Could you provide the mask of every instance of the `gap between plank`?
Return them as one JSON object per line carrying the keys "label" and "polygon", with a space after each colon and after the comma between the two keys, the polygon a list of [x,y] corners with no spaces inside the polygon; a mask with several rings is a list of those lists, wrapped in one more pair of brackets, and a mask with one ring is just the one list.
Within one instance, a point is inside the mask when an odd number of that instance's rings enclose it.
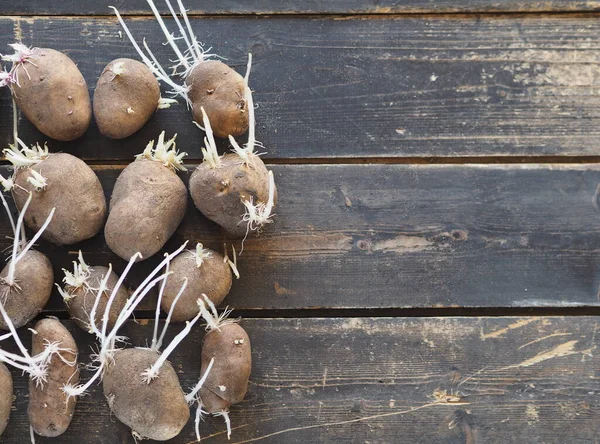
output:
{"label": "gap between plank", "polygon": [[[600,8],[591,9],[570,9],[506,10],[456,10],[458,11],[421,9],[385,12],[370,11],[366,12],[357,11],[353,12],[299,12],[289,11],[228,12],[228,11],[217,13],[188,12],[188,18],[213,18],[226,17],[237,18],[266,17],[303,18],[354,19],[401,18],[405,17],[416,18],[452,18],[461,19],[479,16],[496,16],[500,18],[504,16],[536,16],[540,17],[552,15],[587,16],[600,14]],[[4,18],[17,19],[24,17],[43,20],[47,18],[64,19],[99,19],[116,18],[114,14],[89,14],[41,13],[10,13],[6,15],[0,15]],[[122,16],[133,19],[144,19],[154,17],[151,11],[144,13],[120,12]],[[160,17],[167,18],[172,17],[168,12],[162,12]]]}
{"label": "gap between plank", "polygon": [[[577,306],[575,307],[453,307],[411,308],[375,308],[371,309],[355,308],[287,309],[246,309],[234,310],[229,317],[233,319],[238,317],[251,319],[256,318],[268,319],[275,318],[369,318],[406,317],[416,318],[441,317],[557,317],[600,316],[600,306]],[[134,318],[138,320],[155,319],[155,310],[142,310],[134,312]],[[44,312],[35,319],[40,319],[46,316],[54,316],[63,320],[70,319],[69,313],[65,311],[58,312]],[[161,312],[161,319],[166,318],[165,314]]]}
{"label": "gap between plank", "polygon": [[[424,165],[463,164],[581,164],[589,164],[600,163],[600,156],[481,156],[461,156],[457,157],[337,157],[329,158],[325,157],[303,158],[263,158],[264,163],[268,165],[325,165],[348,164],[352,165],[361,164],[420,164]],[[89,166],[125,166],[131,163],[134,159],[84,159]],[[192,166],[202,163],[202,159],[186,159],[186,164]],[[11,165],[8,161],[0,159],[0,165]]]}

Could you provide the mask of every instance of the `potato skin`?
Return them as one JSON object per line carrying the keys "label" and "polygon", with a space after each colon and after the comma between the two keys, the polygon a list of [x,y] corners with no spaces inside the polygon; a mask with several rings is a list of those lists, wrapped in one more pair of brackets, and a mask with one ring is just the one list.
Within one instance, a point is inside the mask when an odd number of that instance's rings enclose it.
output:
{"label": "potato skin", "polygon": [[91,121],[92,108],[86,82],[76,65],[68,56],[56,50],[45,48],[34,48],[30,59],[32,63],[26,62],[18,67],[17,71],[20,87],[14,83],[12,87],[13,96],[25,116],[35,125],[38,130],[47,136],[60,141],[70,141],[81,137],[87,130]]}
{"label": "potato skin", "polygon": [[60,347],[71,350],[59,352],[63,359],[70,362],[75,361],[75,365],[71,366],[62,361],[59,355],[54,355],[49,364],[47,382],[37,387],[35,380],[29,380],[29,398],[28,411],[29,421],[35,432],[39,435],[47,437],[57,437],[67,430],[72,419],[76,403],[76,397],[71,397],[67,402],[67,396],[62,392],[62,388],[67,382],[77,386],[79,379],[79,373],[77,362],[78,349],[74,339],[69,332],[57,318],[47,318],[38,322],[34,327],[37,334],[33,334],[32,349],[32,356],[42,352],[45,348],[44,340],[51,342],[60,342]]}
{"label": "potato skin", "polygon": [[[258,156],[252,155],[250,164],[245,164],[237,154],[225,154],[222,159],[222,168],[211,169],[206,163],[200,164],[192,174],[189,183],[190,193],[195,205],[206,217],[220,225],[228,234],[234,237],[245,237],[247,230],[247,224],[241,221],[246,209],[241,200],[248,200],[251,196],[254,202],[260,201],[267,202],[269,194],[269,184],[268,171],[262,160]],[[277,194],[275,190],[275,204],[277,200]]]}
{"label": "potato skin", "polygon": [[11,373],[3,363],[0,363],[0,392],[2,395],[0,398],[0,436],[6,428],[10,415],[13,399],[13,383]]}
{"label": "potato skin", "polygon": [[158,358],[159,354],[148,349],[135,349],[131,348],[117,351],[114,355],[114,363],[107,367],[103,380],[103,386],[104,394],[112,411],[119,420],[144,438],[160,441],[168,440],[178,435],[189,420],[189,408],[179,382],[177,374],[168,360],[161,368],[159,376],[148,384],[141,375],[144,371],[152,366]]}
{"label": "potato skin", "polygon": [[[79,327],[86,331],[89,331],[90,325],[90,314],[96,299],[97,292],[88,290],[83,287],[76,288],[66,285],[65,290],[73,297],[67,304],[68,311],[71,317]],[[106,289],[101,298],[98,304],[94,318],[97,326],[102,325],[102,320],[105,309],[111,294],[118,282],[119,276],[115,273],[111,271],[110,275],[106,284]],[[129,296],[129,292],[123,284],[118,290],[116,295],[113,301],[109,313],[108,326],[109,330],[115,323]],[[109,268],[102,266],[94,266],[90,268],[89,284],[94,288],[99,288],[101,282],[108,272]]]}
{"label": "potato skin", "polygon": [[[102,187],[98,178],[92,169],[84,162],[78,158],[66,153],[50,154],[46,159],[30,168],[21,168],[16,170],[13,197],[19,210],[22,209],[28,197],[28,190],[34,195],[25,215],[25,221],[28,227],[36,231],[43,225],[52,208],[56,207],[54,217],[42,235],[43,238],[57,245],[70,245],[90,238],[97,234],[101,228],[106,216],[106,201]],[[44,190],[38,191],[26,179],[31,176],[30,169],[34,170],[43,175],[47,180],[47,185]]]}
{"label": "potato skin", "polygon": [[109,216],[104,231],[107,244],[112,251],[123,259],[128,260],[137,252],[141,252],[143,256],[142,260],[151,257],[159,251],[173,234],[183,219],[187,204],[187,189],[177,174],[159,162],[141,158],[135,161],[125,168],[117,179],[110,202]]}
{"label": "potato skin", "polygon": [[[54,275],[52,266],[46,255],[34,250],[29,250],[17,264],[15,268],[15,278],[20,289],[10,288],[4,284],[0,284],[0,295],[8,291],[4,305],[5,310],[16,328],[23,326],[40,313],[47,303],[50,297],[54,281]],[[0,278],[5,278],[8,274],[10,263],[9,261],[0,274]],[[8,330],[8,327],[0,315],[0,330]]]}
{"label": "potato skin", "polygon": [[[93,108],[96,122],[101,133],[108,138],[121,139],[130,136],[144,126],[157,109],[160,93],[159,83],[146,65],[133,59],[119,58],[109,63],[104,69],[99,79],[94,93]],[[118,75],[113,74],[112,68],[118,63],[122,64],[123,72]]]}
{"label": "potato skin", "polygon": [[186,80],[186,84],[190,86],[189,97],[192,103],[192,109],[194,120],[202,125],[203,119],[201,110],[202,106],[209,117],[214,134],[218,137],[226,138],[230,135],[235,137],[243,134],[247,131],[249,124],[249,119],[245,97],[245,82],[242,76],[223,62],[214,60],[199,63],[190,73]]}
{"label": "potato skin", "polygon": [[[237,323],[230,323],[220,327],[220,331],[214,330],[206,334],[203,343],[201,358],[201,375],[204,373],[211,359],[215,358],[213,366],[200,392],[200,396],[206,409],[210,413],[215,413],[227,409],[232,405],[241,402],[246,394],[252,365],[250,340],[245,330]],[[221,385],[225,387],[224,391],[220,390]]]}
{"label": "potato skin", "polygon": [[172,320],[176,322],[190,320],[199,313],[199,308],[196,302],[204,293],[216,305],[220,304],[229,292],[232,284],[232,273],[228,264],[224,262],[222,255],[210,250],[211,257],[204,260],[201,266],[197,267],[196,260],[193,254],[189,251],[182,252],[169,264],[169,271],[173,273],[168,278],[161,303],[162,309],[168,313],[173,302],[187,276],[188,282],[185,290],[178,301],[173,311]]}

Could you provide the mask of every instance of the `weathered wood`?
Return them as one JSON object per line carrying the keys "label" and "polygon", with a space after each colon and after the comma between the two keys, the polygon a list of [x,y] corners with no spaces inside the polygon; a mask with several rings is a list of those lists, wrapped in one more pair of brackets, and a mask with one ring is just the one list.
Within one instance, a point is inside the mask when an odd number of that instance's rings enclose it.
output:
{"label": "weathered wood", "polygon": [[[410,307],[520,307],[598,305],[600,257],[600,214],[598,208],[598,187],[600,183],[600,165],[535,166],[315,165],[272,165],[279,191],[279,204],[274,221],[259,238],[248,238],[238,265],[243,278],[235,282],[225,304],[242,309],[364,308]],[[90,264],[107,265],[111,261],[119,273],[126,263],[110,252],[101,236],[66,249],[42,244],[39,248],[50,256],[59,280],[61,267],[70,268],[80,248]],[[200,241],[221,252],[224,239],[217,226],[203,217],[190,202],[185,220],[167,246],[171,252],[185,240]],[[129,284],[135,286],[162,259],[158,254],[134,267]],[[108,196],[121,169],[101,166],[97,171]],[[9,224],[3,216],[0,227],[1,249],[8,246]],[[62,302],[55,294],[49,309],[63,310]],[[143,308],[152,308],[151,297]]]}
{"label": "weathered wood", "polygon": [[[230,409],[233,428],[232,443],[260,442],[277,443],[329,442],[378,443],[404,442],[429,444],[500,443],[592,443],[600,432],[600,386],[597,373],[600,363],[598,352],[597,318],[533,318],[457,318],[435,319],[422,318],[270,319],[246,319],[242,321],[252,340],[253,366],[249,391],[244,402]],[[127,429],[110,415],[99,386],[94,386],[90,396],[81,398],[69,430],[62,436],[46,442],[134,443]],[[195,328],[171,358],[184,388],[191,387],[199,375],[201,342],[200,328]],[[14,371],[16,390],[15,409],[1,442],[9,444],[26,442],[28,435],[26,378]],[[203,443],[227,443],[222,420],[209,418],[202,426]],[[124,331],[136,345],[144,345],[151,335],[152,322],[130,323]],[[89,350],[92,338],[69,323],[81,350]],[[190,443],[195,439],[191,421],[174,443]],[[173,327],[170,337],[179,331]]]}
{"label": "weathered wood", "polygon": [[[184,3],[189,10],[188,14],[216,14],[220,15],[243,14],[355,14],[359,13],[378,14],[405,13],[472,12],[545,12],[568,11],[595,11],[600,9],[600,2],[594,0],[588,1],[566,0],[530,1],[500,0],[489,1],[483,0],[439,0],[435,2],[424,0],[405,0],[401,1],[387,0],[330,0],[326,1],[310,0],[299,2],[295,0],[224,0],[217,2],[205,2],[186,0]],[[49,2],[42,0],[30,0],[22,3],[6,0],[0,0],[0,8],[4,14],[21,15],[105,15],[109,13],[105,3],[92,0],[64,0],[60,2]],[[113,2],[123,14],[150,14],[150,8],[145,0],[128,0]],[[169,14],[168,8],[159,0],[154,2],[162,14]]]}
{"label": "weathered wood", "polygon": [[[241,72],[245,69],[247,53],[252,51],[255,63],[251,78],[257,108],[258,134],[271,158],[380,156],[391,157],[433,156],[552,155],[596,155],[600,132],[597,122],[600,111],[600,51],[600,19],[593,15],[499,16],[411,16],[339,20],[331,17],[193,18],[192,24],[199,38]],[[21,37],[26,44],[51,47],[67,52],[79,65],[92,91],[104,65],[117,56],[137,57],[128,39],[118,37],[120,28],[114,18],[0,18],[0,35],[6,43]],[[191,122],[191,114],[183,104],[157,113],[142,131],[123,141],[110,141],[100,136],[94,123],[82,140],[66,144],[51,142],[50,149],[70,152],[87,159],[130,159],[163,129],[169,134],[179,133],[179,146],[199,160],[203,134]],[[155,21],[147,17],[127,21],[138,39],[146,38],[163,63],[173,57]],[[11,138],[10,102],[8,92],[2,90],[0,104],[0,144],[5,145]],[[26,141],[44,140],[23,118],[19,130]]]}

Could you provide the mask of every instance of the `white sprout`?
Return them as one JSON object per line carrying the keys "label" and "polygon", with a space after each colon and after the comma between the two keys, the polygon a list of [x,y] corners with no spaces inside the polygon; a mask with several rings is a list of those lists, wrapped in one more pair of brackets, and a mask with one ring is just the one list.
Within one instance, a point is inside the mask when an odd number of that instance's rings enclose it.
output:
{"label": "white sprout", "polygon": [[[220,331],[220,327],[224,326],[224,325],[236,322],[237,321],[228,319],[228,315],[233,311],[227,307],[220,316],[213,302],[204,294],[202,294],[204,301],[199,299],[198,302],[200,308],[200,312],[207,325],[205,330],[212,331],[216,330]],[[209,309],[205,306],[208,305]]]}
{"label": "white sprout", "polygon": [[205,260],[212,257],[211,249],[204,249],[203,244],[198,242],[195,251],[187,250],[191,255],[195,259],[197,268],[201,267]]}
{"label": "white sprout", "polygon": [[242,221],[247,223],[246,234],[244,238],[244,242],[250,231],[255,231],[260,232],[264,225],[272,223],[272,212],[274,205],[275,185],[273,171],[268,171],[269,185],[269,192],[268,201],[265,203],[260,201],[254,204],[252,195],[246,200],[241,200],[246,210],[245,214],[242,217]]}
{"label": "white sprout", "polygon": [[160,97],[158,102],[157,109],[165,109],[170,108],[171,105],[178,103],[177,100],[168,98],[164,98]]}
{"label": "white sprout", "polygon": [[[30,241],[26,243],[23,227],[24,216],[32,199],[32,193],[30,193],[19,214],[16,225],[14,224],[12,254],[7,276],[0,279],[1,282],[9,287],[14,287],[19,288],[16,281],[15,274],[16,266],[25,255],[34,245],[50,223],[55,213],[55,208],[52,208],[46,220]],[[5,202],[3,203],[12,222],[12,216]],[[1,200],[5,201],[3,195]]]}
{"label": "white sprout", "polygon": [[[153,337],[150,350],[159,352],[160,346],[158,343],[158,329],[160,314],[161,304],[164,292],[168,278],[161,283],[161,286],[159,292],[155,312],[155,321],[154,328]],[[168,276],[169,268],[170,263],[167,263],[165,267],[165,271]],[[165,253],[165,257],[169,254]]]}
{"label": "white sprout", "polygon": [[[169,44],[173,50],[177,58],[177,63],[172,67],[173,75],[177,75],[177,70],[182,66],[183,72],[179,73],[180,76],[187,77],[191,71],[197,64],[202,62],[209,56],[207,52],[203,51],[192,31],[185,9],[180,0],[178,2],[181,16],[183,16],[187,29],[187,34],[169,1],[165,0],[181,34],[178,38],[168,30],[164,22],[152,0],[147,1],[152,10]],[[188,96],[189,87],[186,85],[181,85],[176,82],[169,76],[158,62],[145,41],[143,42],[146,53],[142,50],[129,30],[118,11],[115,7],[109,6],[116,14],[118,20],[135,49],[143,61],[153,73],[159,81],[163,81],[173,89],[168,93],[174,96],[180,96],[185,99],[186,103],[190,106],[192,105]],[[177,45],[176,40],[183,38],[187,48],[183,53]]]}
{"label": "white sprout", "polygon": [[196,411],[195,419],[194,423],[197,442],[201,442],[200,429],[200,419],[201,419],[203,415],[208,415],[207,411],[203,410],[203,406],[200,399],[198,399],[198,405]]}
{"label": "white sprout", "polygon": [[240,274],[238,269],[237,266],[237,256],[236,251],[233,245],[232,246],[232,250],[233,262],[229,257],[227,251],[227,247],[225,243],[224,246],[224,263],[227,263],[238,280],[240,278]]}
{"label": "white sprout", "polygon": [[[20,351],[21,355],[14,354],[0,349],[0,361],[28,373],[37,386],[42,386],[47,381],[48,371],[48,366],[53,356],[58,355],[62,361],[71,366],[75,366],[75,362],[68,361],[60,354],[63,352],[75,353],[73,350],[60,347],[60,343],[54,342],[44,341],[44,350],[38,354],[32,357],[20,339],[13,323],[3,305],[0,301],[0,313],[4,322],[7,326],[9,330],[9,336],[11,336]],[[5,334],[2,338],[8,338]]]}
{"label": "white sprout", "polygon": [[231,424],[228,410],[223,409],[219,412],[215,413],[214,416],[222,416],[226,424],[227,430],[227,435],[228,439],[230,439],[232,430],[231,429]]}
{"label": "white sprout", "polygon": [[233,148],[233,152],[239,156],[245,164],[251,164],[253,156],[263,154],[254,152],[255,146],[262,146],[262,143],[256,141],[255,130],[255,116],[252,92],[248,84],[252,61],[252,54],[249,52],[246,74],[244,79],[245,83],[245,97],[247,104],[249,119],[248,140],[244,148],[243,148],[238,144],[233,136],[229,135],[229,140]]}
{"label": "white sprout", "polygon": [[198,382],[190,392],[185,397],[188,404],[193,403],[197,398],[197,394],[204,384],[214,364],[215,358],[213,357],[209,363],[204,373]]}
{"label": "white sprout", "polygon": [[177,134],[174,135],[171,139],[166,142],[164,141],[165,133],[163,130],[159,136],[158,140],[156,144],[156,148],[154,148],[154,140],[150,141],[147,145],[144,151],[140,154],[136,155],[136,159],[144,159],[161,162],[165,166],[173,170],[187,171],[181,160],[188,154],[184,152],[180,153],[176,150],[176,145],[175,141]]}
{"label": "white sprout", "polygon": [[[174,309],[177,303],[184,292],[187,286],[188,280],[186,276],[183,283],[178,293],[174,299],[171,305],[160,336],[158,340],[152,349],[158,351],[162,346],[163,341],[167,331],[167,328],[171,320]],[[157,307],[160,305],[160,301]]]}
{"label": "white sprout", "polygon": [[124,66],[124,62],[120,61],[112,65],[110,71],[116,76],[114,77],[119,76],[123,74],[126,71]]}
{"label": "white sprout", "polygon": [[91,286],[88,280],[89,279],[91,270],[89,266],[85,263],[81,250],[79,250],[78,257],[78,262],[73,261],[73,273],[63,268],[64,275],[63,282],[74,290],[70,293],[65,290],[67,289],[62,289],[58,284],[54,284],[62,297],[67,304],[74,296],[75,289],[84,288],[87,290],[92,290]]}
{"label": "white sprout", "polygon": [[2,61],[8,61],[13,63],[10,73],[12,77],[11,82],[20,86],[18,79],[18,68],[22,66],[29,79],[32,79],[24,65],[26,62],[36,66],[31,60],[35,48],[31,48],[21,43],[17,43],[9,44],[9,46],[15,51],[14,54],[6,54],[1,56]]}
{"label": "white sprout", "polygon": [[218,153],[214,136],[210,123],[209,119],[203,107],[201,107],[201,110],[203,117],[204,130],[207,136],[204,138],[205,148],[201,149],[203,156],[203,160],[211,169],[220,168],[222,165],[221,158]]}
{"label": "white sprout", "polygon": [[18,145],[22,146],[20,149],[15,145],[9,144],[9,148],[4,149],[3,153],[7,160],[11,162],[16,168],[26,167],[30,167],[39,163],[49,156],[48,146],[45,143],[42,148],[39,144],[33,145],[29,149],[21,140],[17,138]]}
{"label": "white sprout", "polygon": [[0,73],[0,87],[4,87],[16,83],[16,80],[12,71],[8,71],[4,68]]}
{"label": "white sprout", "polygon": [[36,191],[41,191],[45,189],[47,185],[47,179],[34,169],[29,170],[31,174],[32,175],[27,178],[27,182],[28,182],[33,185]]}
{"label": "white sprout", "polygon": [[153,288],[161,281],[167,278],[167,272],[155,278],[155,277],[167,264],[185,248],[187,241],[174,252],[166,256],[164,260],[149,274],[129,298],[111,330],[107,332],[108,319],[112,303],[123,281],[134,263],[142,256],[137,252],[130,260],[117,285],[113,288],[104,312],[103,319],[102,332],[96,324],[95,315],[99,300],[106,289],[106,285],[111,268],[102,282],[96,296],[95,303],[90,314],[91,329],[100,342],[100,350],[93,358],[97,365],[95,373],[85,384],[73,385],[69,383],[62,386],[62,390],[67,396],[67,400],[71,397],[80,396],[87,391],[95,381],[102,377],[105,367],[113,358],[114,354],[117,350],[116,342],[123,339],[117,336],[118,331],[130,317],[135,309],[148,293]]}
{"label": "white sprout", "polygon": [[[144,371],[141,375],[148,384],[153,380],[159,376],[160,369],[170,355],[184,338],[189,334],[193,326],[202,316],[201,311],[190,321],[186,321],[186,325],[182,330],[171,342],[167,347],[160,355],[156,362],[149,368]],[[187,279],[184,283],[184,286],[187,282]],[[202,301],[198,300],[199,304]]]}

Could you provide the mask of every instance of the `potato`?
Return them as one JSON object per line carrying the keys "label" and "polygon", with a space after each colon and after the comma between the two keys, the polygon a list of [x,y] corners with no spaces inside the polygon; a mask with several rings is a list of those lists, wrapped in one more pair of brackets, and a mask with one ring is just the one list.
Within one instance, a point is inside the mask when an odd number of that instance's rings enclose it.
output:
{"label": "potato", "polygon": [[10,415],[13,399],[13,383],[11,373],[4,364],[0,362],[0,392],[3,396],[0,396],[0,436],[6,428]]}
{"label": "potato", "polygon": [[[87,285],[83,285],[77,288],[67,284],[64,289],[69,296],[67,304],[68,311],[71,317],[80,328],[89,331],[90,325],[90,313],[94,305],[96,298],[98,292],[93,290],[99,288],[102,281],[110,270],[106,267],[100,266],[89,267],[89,276],[87,279]],[[113,290],[117,285],[119,278],[117,274],[111,271],[104,291],[98,304],[94,318],[96,326],[102,325],[102,320],[108,301]],[[108,328],[112,328],[125,305],[129,296],[129,292],[123,284],[118,290],[109,310],[108,324]]]}
{"label": "potato", "polygon": [[35,332],[32,343],[32,354],[36,355],[44,351],[46,345],[45,341],[60,343],[60,348],[65,350],[53,355],[48,366],[48,375],[47,380],[43,385],[39,385],[30,378],[29,385],[29,398],[28,411],[29,421],[34,431],[39,435],[47,437],[57,437],[66,431],[72,419],[76,403],[76,398],[72,397],[68,399],[62,390],[63,386],[68,383],[77,384],[79,380],[79,372],[77,364],[78,349],[73,337],[57,318],[47,318],[38,322],[35,326]]}
{"label": "potato", "polygon": [[[28,227],[37,232],[45,221],[53,207],[57,208],[52,220],[41,237],[57,245],[70,245],[90,238],[97,234],[101,228],[106,214],[106,201],[102,187],[98,178],[92,169],[84,162],[76,157],[66,153],[51,154],[43,160],[29,168],[16,168],[14,180],[16,185],[13,189],[13,197],[20,212],[31,191],[33,195],[32,200],[25,215],[25,221]],[[46,178],[47,185],[43,189],[39,190],[27,180],[32,176],[32,169]]]}
{"label": "potato", "polygon": [[[205,216],[219,225],[230,235],[236,237],[244,237],[247,232],[247,224],[241,220],[246,210],[242,201],[251,199],[255,202],[267,202],[269,197],[269,180],[268,171],[262,160],[257,155],[251,155],[252,162],[246,163],[236,154],[225,154],[221,160],[221,168],[212,168],[205,162],[199,165],[191,176],[189,183],[190,193],[195,205]],[[275,189],[275,204],[277,201],[277,193]]]}
{"label": "potato", "polygon": [[161,302],[162,309],[168,313],[174,300],[182,287],[185,278],[189,279],[187,285],[174,308],[171,320],[176,322],[190,320],[200,312],[197,302],[198,295],[205,294],[215,305],[219,305],[230,291],[232,283],[232,271],[221,255],[209,249],[203,249],[203,255],[208,256],[201,259],[201,265],[198,265],[197,252],[185,251],[177,256],[169,266],[170,275],[166,284]]}
{"label": "potato", "polygon": [[[40,313],[50,298],[54,281],[54,276],[51,263],[45,255],[35,250],[29,250],[17,264],[15,268],[15,275],[16,286],[10,287],[5,282],[0,280],[0,293],[4,298],[4,307],[6,311],[16,328],[23,326]],[[0,274],[0,278],[7,278],[11,261],[9,261]],[[0,329],[8,331],[8,326],[0,316]]]}
{"label": "potato", "polygon": [[160,87],[152,72],[142,63],[132,59],[120,58],[109,63],[104,69],[98,81],[94,94],[93,111],[100,132],[105,136],[114,139],[120,139],[130,136],[144,126],[157,109],[160,97]]}
{"label": "potato", "polygon": [[159,162],[143,158],[139,158],[123,170],[116,182],[110,202],[109,216],[104,230],[106,242],[110,249],[126,261],[138,251],[143,255],[142,260],[151,257],[159,251],[173,234],[181,222],[185,214],[187,203],[187,191],[185,185],[175,172]]}
{"label": "potato", "polygon": [[132,429],[135,434],[141,437],[161,441],[168,440],[178,435],[190,418],[189,407],[179,383],[177,374],[170,363],[166,361],[161,368],[157,378],[148,383],[141,375],[145,370],[149,368],[157,361],[159,354],[149,349],[136,349],[121,349],[114,354],[114,362],[108,365],[105,371],[103,382],[104,394],[112,411],[119,420]]}
{"label": "potato", "polygon": [[87,130],[91,121],[92,108],[86,82],[84,78],[73,61],[66,55],[56,50],[45,48],[33,48],[23,63],[18,63],[15,67],[15,73],[18,77],[18,84],[14,83],[11,87],[14,98],[23,113],[35,126],[41,132],[47,136],[60,141],[69,141],[81,137]]}
{"label": "potato", "polygon": [[200,397],[206,411],[213,414],[226,410],[232,405],[242,401],[246,395],[251,369],[251,347],[249,337],[243,328],[237,323],[230,322],[220,326],[220,330],[211,330],[204,338],[201,356],[201,375],[204,373],[212,358],[215,358],[214,364],[200,392]]}
{"label": "potato", "polygon": [[245,99],[245,82],[242,76],[223,62],[213,60],[199,63],[190,73],[185,82],[189,87],[189,97],[192,103],[192,109],[194,120],[200,124],[203,120],[201,109],[203,107],[208,115],[215,135],[222,138],[226,138],[230,135],[235,136],[240,136],[248,130],[249,122],[247,103]]}

